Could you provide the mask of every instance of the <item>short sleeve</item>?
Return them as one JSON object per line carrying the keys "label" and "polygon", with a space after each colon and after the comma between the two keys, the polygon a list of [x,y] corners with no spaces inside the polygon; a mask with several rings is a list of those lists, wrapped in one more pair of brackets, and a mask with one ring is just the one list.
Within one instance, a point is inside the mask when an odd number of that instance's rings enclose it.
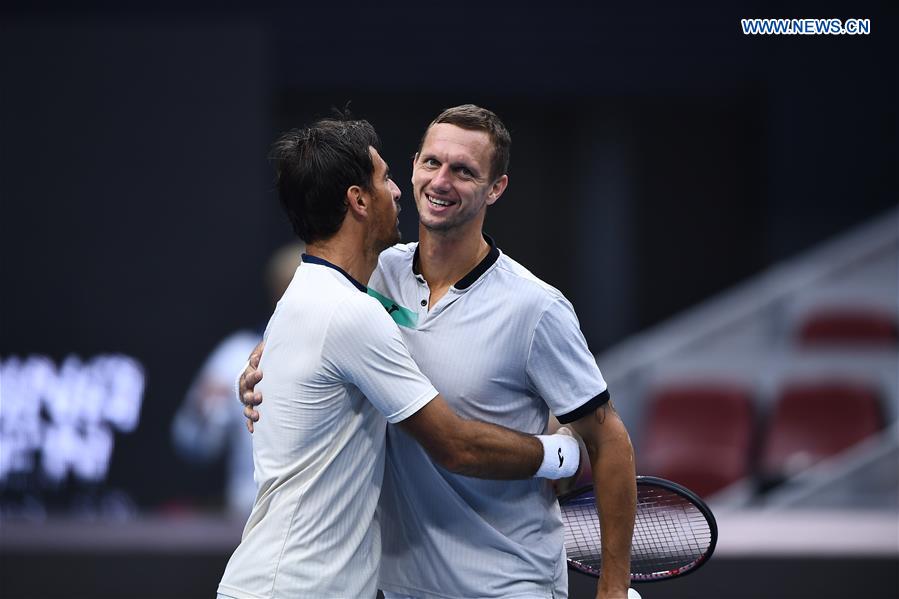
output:
{"label": "short sleeve", "polygon": [[608,400],[607,386],[581,331],[573,307],[565,298],[556,298],[544,311],[535,328],[527,361],[527,372],[530,383],[538,395],[542,397],[556,417],[563,423],[572,421]]}
{"label": "short sleeve", "polygon": [[329,326],[323,356],[324,360],[339,378],[355,385],[378,410],[392,423],[401,421],[415,413],[438,394],[436,390],[412,359],[396,325],[379,303],[370,297],[361,294],[351,300],[345,301],[336,309]]}

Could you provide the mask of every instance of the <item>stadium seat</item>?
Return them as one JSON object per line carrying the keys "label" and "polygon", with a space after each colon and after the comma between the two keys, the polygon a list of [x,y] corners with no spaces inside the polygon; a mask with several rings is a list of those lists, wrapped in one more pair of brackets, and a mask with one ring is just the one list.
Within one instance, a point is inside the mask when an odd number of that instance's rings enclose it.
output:
{"label": "stadium seat", "polygon": [[899,342],[899,328],[896,315],[882,309],[878,310],[864,307],[828,307],[815,310],[807,314],[801,321],[797,334],[801,346],[845,345],[896,346]]}
{"label": "stadium seat", "polygon": [[743,387],[735,384],[707,383],[698,382],[660,387],[651,392],[644,430],[644,442],[638,453],[639,473],[664,477],[679,483],[704,496],[714,493],[750,474],[751,454],[755,429],[755,411],[751,393]]}
{"label": "stadium seat", "polygon": [[853,381],[831,379],[822,381],[789,383],[783,387],[776,402],[760,452],[759,475],[764,488],[769,488],[820,460],[845,450],[882,428],[884,421],[878,394],[873,386]]}

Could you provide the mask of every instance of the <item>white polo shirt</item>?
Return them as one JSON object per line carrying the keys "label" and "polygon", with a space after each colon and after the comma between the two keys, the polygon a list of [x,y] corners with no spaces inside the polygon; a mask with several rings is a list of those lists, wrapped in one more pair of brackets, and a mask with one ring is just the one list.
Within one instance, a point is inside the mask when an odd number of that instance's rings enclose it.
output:
{"label": "white polo shirt", "polygon": [[381,535],[375,513],[384,471],[386,425],[408,418],[438,394],[415,365],[393,321],[379,303],[363,292],[367,289],[335,266],[312,256],[306,256],[277,307],[266,330],[266,346],[260,367],[264,376],[258,388],[266,398],[253,437],[253,455],[258,493],[240,544],[230,559],[218,589],[220,595],[242,599],[286,597],[342,598],[375,597]]}
{"label": "white polo shirt", "polygon": [[[393,315],[417,364],[459,414],[536,435],[545,431],[550,410],[564,423],[578,419],[608,400],[606,385],[582,334],[572,306],[561,293],[500,252],[490,239],[491,251],[481,264],[461,280],[429,311],[427,282],[412,269],[418,244],[400,245],[383,252],[368,289]],[[522,597],[567,597],[567,578],[561,521],[555,494],[546,480],[490,481],[455,475],[434,464],[421,447],[398,427],[388,426],[388,458],[381,504],[383,548],[379,589],[425,598]]]}

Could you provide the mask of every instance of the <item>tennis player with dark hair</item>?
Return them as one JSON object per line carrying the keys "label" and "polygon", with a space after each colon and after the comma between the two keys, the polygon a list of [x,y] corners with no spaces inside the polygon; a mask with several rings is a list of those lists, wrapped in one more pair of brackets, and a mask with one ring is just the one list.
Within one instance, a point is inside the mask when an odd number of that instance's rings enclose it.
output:
{"label": "tennis player with dark hair", "polygon": [[329,118],[282,136],[273,149],[279,197],[296,232],[308,244],[302,262],[269,322],[265,335],[267,348],[261,364],[267,374],[259,389],[266,395],[265,415],[253,439],[253,455],[258,493],[240,544],[230,559],[218,589],[219,596],[239,599],[271,597],[374,597],[380,559],[380,532],[376,511],[384,470],[387,421],[418,441],[441,470],[467,477],[523,478],[568,476],[575,471],[578,459],[577,442],[568,435],[535,436],[457,416],[413,362],[396,325],[378,301],[366,294],[366,286],[381,251],[399,241],[397,214],[400,193],[379,153],[379,137],[368,122]]}
{"label": "tennis player with dark hair", "polygon": [[[486,212],[506,191],[511,141],[507,129],[494,113],[470,104],[445,110],[427,127],[413,161],[413,193],[420,220],[418,243],[397,245],[381,253],[368,290],[389,309],[418,365],[457,412],[532,434],[546,432],[551,413],[577,431],[585,441],[592,468],[602,529],[602,572],[595,596],[604,599],[624,599],[628,594],[630,549],[636,497],[633,451],[627,431],[611,403],[608,389],[582,334],[573,308],[562,294],[503,253],[482,230]],[[378,585],[388,598],[437,599],[567,597],[567,572],[559,507],[550,484],[536,480],[504,481],[477,480],[449,472],[425,453],[402,427],[388,426],[388,455],[381,507],[384,546]],[[252,408],[262,397],[251,388],[261,376],[250,368],[243,373],[240,392],[250,422],[259,416]]]}

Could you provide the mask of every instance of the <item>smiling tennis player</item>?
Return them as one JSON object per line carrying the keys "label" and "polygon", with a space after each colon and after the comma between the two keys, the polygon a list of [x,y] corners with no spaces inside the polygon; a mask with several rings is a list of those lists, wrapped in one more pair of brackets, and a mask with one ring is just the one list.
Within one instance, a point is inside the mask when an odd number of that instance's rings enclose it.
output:
{"label": "smiling tennis player", "polygon": [[[511,137],[501,120],[491,111],[471,104],[448,108],[428,125],[413,160],[413,191],[420,222],[420,242],[394,246],[382,252],[368,290],[390,310],[416,363],[458,413],[534,434],[545,431],[550,413],[582,435],[590,457],[602,527],[602,573],[597,586],[597,599],[626,599],[630,580],[629,560],[636,501],[633,451],[626,428],[613,407],[606,384],[580,330],[573,307],[562,294],[502,252],[482,230],[487,211],[507,190]],[[498,482],[459,476],[436,464],[401,426],[388,426],[388,454],[381,505],[384,548],[378,584],[388,599],[567,598],[567,574],[560,510],[551,486],[535,480]],[[249,419],[258,417],[251,407],[262,400],[250,388],[260,377],[251,367],[242,376],[241,393]]]}
{"label": "smiling tennis player", "polygon": [[302,264],[276,308],[265,333],[267,348],[261,364],[267,374],[259,389],[266,394],[265,419],[257,425],[252,443],[258,492],[240,543],[230,559],[218,589],[219,597],[246,599],[277,597],[374,597],[380,557],[380,532],[376,512],[384,469],[387,421],[416,439],[441,468],[469,477],[518,478],[571,476],[578,466],[578,445],[569,435],[534,436],[456,416],[412,360],[394,321],[377,300],[366,294],[366,285],[381,251],[399,241],[397,226],[399,192],[379,152],[380,142],[368,122],[332,119],[284,135],[273,148],[280,199],[296,232],[308,245]]}

